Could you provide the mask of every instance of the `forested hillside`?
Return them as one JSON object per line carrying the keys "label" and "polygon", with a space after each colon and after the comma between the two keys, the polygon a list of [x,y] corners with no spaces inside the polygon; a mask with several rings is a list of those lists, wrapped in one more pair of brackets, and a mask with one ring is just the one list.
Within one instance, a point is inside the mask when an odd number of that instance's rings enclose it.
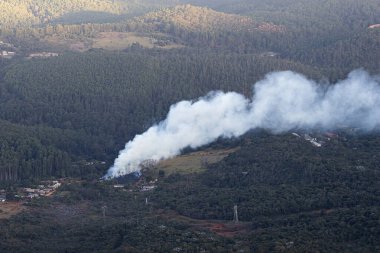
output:
{"label": "forested hillside", "polygon": [[[170,175],[155,193],[153,198],[159,207],[174,209],[183,215],[199,219],[227,220],[233,217],[233,206],[238,204],[240,220],[250,222],[252,233],[246,238],[251,244],[251,252],[283,252],[286,247],[285,252],[306,252],[311,248],[322,251],[331,252],[353,251],[358,252],[372,252],[378,249],[377,237],[380,235],[380,231],[376,220],[379,214],[379,174],[378,165],[380,161],[378,156],[380,139],[378,135],[361,136],[348,134],[344,132],[339,133],[340,137],[331,140],[322,148],[315,147],[291,134],[275,136],[262,132],[255,132],[247,135],[241,149],[223,161],[209,166],[207,172],[197,175]],[[294,242],[289,247],[286,242]]]}
{"label": "forested hillside", "polygon": [[[138,3],[134,1],[19,1],[2,1],[4,7],[4,26],[12,26],[14,35],[5,37],[7,42],[15,43],[17,54],[27,54],[33,49],[42,50],[48,45],[48,49],[55,50],[55,44],[48,44],[52,39],[76,43],[93,44],[101,32],[103,37],[112,32],[121,33],[117,36],[145,36],[155,45],[178,43],[182,49],[161,50],[157,49],[146,50],[137,42],[122,52],[111,52],[100,50],[84,53],[72,53],[59,49],[62,55],[56,58],[27,60],[21,57],[14,60],[1,60],[1,76],[0,116],[4,126],[3,165],[1,178],[15,180],[52,175],[83,175],[73,169],[79,160],[93,160],[110,162],[124,142],[164,117],[171,104],[182,99],[193,99],[206,94],[210,90],[238,91],[247,95],[251,94],[251,85],[270,71],[291,69],[317,79],[326,78],[332,81],[342,78],[352,69],[363,67],[375,73],[379,72],[379,29],[368,29],[368,25],[378,22],[379,4],[375,1],[369,0],[361,4],[351,1],[343,3],[338,0],[331,1],[326,5],[308,1],[240,2],[244,9],[231,2],[190,2],[201,5],[207,5],[219,11],[208,8],[185,5],[153,11],[139,17],[114,23],[61,24],[55,25],[51,21],[64,15],[84,10],[97,11],[119,15],[124,14],[133,8],[145,10],[174,5],[178,1],[145,1]],[[6,133],[14,128],[25,137],[19,142]],[[85,168],[85,172],[100,173],[99,168]],[[55,163],[56,157],[65,160],[62,164]],[[31,27],[45,22],[49,23],[38,28]],[[49,153],[47,161],[43,161],[44,153]],[[11,14],[22,9],[25,14]],[[64,141],[56,135],[64,136],[69,141]],[[24,172],[37,169],[38,173]],[[14,20],[22,22],[15,26]],[[44,136],[41,131],[49,133]]]}
{"label": "forested hillside", "polygon": [[190,5],[181,5],[173,8],[167,8],[160,11],[151,12],[141,17],[135,19],[133,25],[137,26],[140,24],[146,24],[148,30],[150,25],[154,29],[161,29],[165,31],[169,31],[172,29],[184,29],[190,32],[192,31],[197,32],[217,32],[224,31],[224,32],[236,30],[242,30],[247,32],[250,29],[257,29],[258,24],[254,20],[244,16],[229,14],[218,12],[208,8],[203,8]]}
{"label": "forested hillside", "polygon": [[326,46],[315,48],[303,53],[295,53],[295,58],[296,58],[308,64],[314,65],[325,66],[332,68],[340,68],[344,66],[347,70],[361,67],[372,71],[377,74],[380,70],[380,61],[378,60],[380,56],[380,33],[380,29],[368,29],[360,34],[347,39],[341,40]]}
{"label": "forested hillside", "polygon": [[31,26],[50,22],[68,13],[85,11],[102,12],[116,14],[120,14],[121,10],[121,6],[114,4],[114,1],[106,0],[67,0],[63,1],[53,0],[42,0],[38,1],[26,0],[5,0],[0,2],[0,8],[2,12],[0,16],[0,22],[2,25],[1,30],[11,30],[17,27]]}
{"label": "forested hillside", "polygon": [[[238,92],[248,97],[253,95],[253,85],[271,71],[294,70],[326,86],[345,78],[353,69],[362,68],[373,74],[380,74],[380,2],[376,0],[158,0],[2,0],[0,7],[0,252],[83,252],[116,253],[141,252],[379,252],[380,179],[379,168],[380,141],[379,132],[364,133],[359,129],[345,128],[334,131],[293,129],[293,133],[272,134],[262,130],[251,131],[240,138],[221,139],[195,151],[187,147],[181,155],[163,165],[145,162],[141,173],[112,180],[99,179],[107,172],[125,143],[165,118],[172,104],[182,100],[194,100],[216,90]],[[37,195],[50,182],[61,185],[47,194]],[[235,205],[239,216],[233,218]]]}
{"label": "forested hillside", "polygon": [[330,1],[318,0],[314,1],[310,0],[302,0],[298,1],[288,0],[270,0],[266,1],[254,0],[241,0],[235,1],[231,0],[221,1],[196,1],[198,0],[188,1],[183,2],[204,6],[208,6],[216,10],[225,12],[236,13],[243,15],[250,15],[261,21],[270,21],[275,23],[293,27],[302,30],[313,30],[317,32],[323,30],[338,30],[343,28],[342,32],[346,32],[363,28],[373,23],[378,23],[379,19],[378,14],[380,6],[379,2],[375,0],[368,0],[359,2],[354,0],[328,0]]}
{"label": "forested hillside", "polygon": [[[378,223],[379,211],[379,188],[378,157],[380,140],[378,135],[358,135],[348,131],[339,132],[323,148],[319,148],[292,134],[274,135],[260,131],[246,134],[242,140],[222,141],[208,147],[241,147],[220,163],[206,165],[203,174],[173,174],[160,177],[155,191],[140,191],[134,183],[126,184],[126,189],[115,189],[111,183],[90,183],[86,181],[68,184],[52,197],[32,201],[30,209],[0,224],[0,250],[12,252],[169,252],[178,250],[193,252],[307,252],[311,250],[323,252],[377,252],[379,248],[378,238],[380,234]],[[239,223],[232,223],[234,204],[238,207]],[[28,241],[24,237],[40,239]],[[105,215],[100,211],[107,206]],[[324,133],[314,133],[318,136]]]}
{"label": "forested hillside", "polygon": [[[66,15],[84,11],[98,11],[118,15],[127,13],[132,8],[149,9],[175,5],[177,1],[144,2],[99,0],[95,1],[18,1],[1,1],[3,8],[3,32],[8,25],[13,35],[5,36],[6,42],[11,42],[19,57],[14,61],[1,59],[1,103],[0,116],[5,129],[15,128],[34,140],[26,143],[25,137],[19,145],[5,133],[3,150],[13,150],[17,155],[4,155],[2,170],[7,171],[2,178],[11,179],[29,178],[29,174],[19,173],[18,168],[39,168],[38,177],[45,175],[63,175],[66,168],[82,159],[110,160],[125,141],[164,117],[170,105],[178,100],[196,98],[216,89],[238,91],[248,95],[251,90],[251,85],[269,71],[289,69],[305,73],[314,78],[326,78],[332,81],[342,78],[352,69],[363,67],[375,73],[379,71],[379,29],[368,29],[368,25],[378,22],[379,4],[372,0],[359,4],[354,1],[343,2],[339,0],[329,1],[327,5],[309,1],[238,2],[234,4],[230,1],[222,2],[210,1],[206,3],[190,2],[210,6],[218,11],[208,8],[185,5],[153,11],[143,16],[114,23],[61,24],[55,25],[52,21]],[[116,31],[120,36],[145,36],[155,45],[177,43],[184,49],[173,49],[166,52],[158,49],[146,50],[137,42],[120,53],[98,50],[81,54],[71,53],[59,48],[62,55],[54,59],[26,60],[21,57],[34,50],[56,50],[55,44],[48,44],[52,39],[59,40],[62,45],[67,41],[92,45],[101,32],[103,36]],[[40,155],[27,155],[23,159],[21,154],[28,153],[33,141],[33,150],[50,149],[49,162],[42,163]],[[60,145],[62,139],[51,141],[51,137],[64,130],[70,140],[67,145]],[[30,129],[45,129],[52,134],[45,137],[29,133]],[[64,156],[64,165],[53,165],[56,156]],[[3,50],[13,50],[7,43],[3,43]],[[24,159],[29,165],[23,167]],[[9,172],[14,166],[16,172]],[[41,25],[38,29],[33,25]]]}
{"label": "forested hillside", "polygon": [[[32,50],[71,50],[79,46],[87,50],[92,48],[102,36],[112,36],[103,33],[121,32],[120,38],[115,38],[110,42],[125,44],[125,48],[134,43],[128,42],[123,42],[123,38],[138,44],[143,39],[153,41],[149,44],[156,47],[174,44],[194,48],[200,48],[239,53],[248,53],[263,54],[270,52],[278,57],[313,65],[327,69],[334,68],[333,72],[338,71],[340,75],[348,72],[354,68],[364,67],[373,72],[379,72],[378,60],[379,34],[379,28],[368,29],[370,25],[380,23],[379,17],[380,9],[378,2],[370,0],[364,2],[336,0],[323,4],[318,1],[293,1],[283,2],[274,0],[266,4],[259,2],[248,3],[241,2],[246,8],[239,9],[237,4],[228,4],[224,5],[210,1],[201,5],[212,6],[215,10],[207,8],[185,5],[157,10],[161,6],[174,5],[175,1],[160,2],[155,5],[151,1],[146,1],[141,4],[139,13],[143,14],[149,10],[156,10],[138,17],[130,19],[120,15],[121,20],[96,23],[83,22],[75,25],[63,22],[59,24],[49,23],[38,28],[25,27],[18,29],[12,29],[6,39],[18,46],[20,51],[28,53]],[[136,3],[126,1],[126,5],[133,9]],[[228,14],[220,11],[235,12],[235,14]]]}
{"label": "forested hillside", "polygon": [[[4,138],[9,137],[7,132],[14,128],[6,122],[20,125],[20,131],[30,138],[36,138],[37,144],[32,147],[21,138],[23,143],[4,146],[2,153],[13,152],[17,154],[4,157],[4,164],[12,163],[12,165],[0,167],[2,171],[8,175],[8,170],[16,170],[9,176],[3,176],[0,178],[17,180],[52,175],[81,175],[80,171],[74,171],[72,162],[82,159],[94,159],[111,161],[124,142],[164,117],[172,103],[184,99],[192,99],[204,95],[211,90],[237,91],[251,95],[251,85],[270,71],[290,69],[304,73],[311,77],[317,78],[323,76],[320,72],[311,67],[275,58],[233,54],[216,54],[209,52],[196,52],[183,50],[168,52],[157,50],[145,51],[140,48],[124,53],[117,53],[102,51],[79,54],[70,54],[50,59],[24,61],[7,67],[1,84],[0,113],[4,125]],[[35,153],[39,153],[44,144],[56,152],[46,164],[42,162],[43,155],[21,156],[31,148]],[[65,163],[55,164],[56,155],[64,156]],[[30,170],[30,167],[39,173],[23,173]],[[32,165],[23,166],[23,160]]]}

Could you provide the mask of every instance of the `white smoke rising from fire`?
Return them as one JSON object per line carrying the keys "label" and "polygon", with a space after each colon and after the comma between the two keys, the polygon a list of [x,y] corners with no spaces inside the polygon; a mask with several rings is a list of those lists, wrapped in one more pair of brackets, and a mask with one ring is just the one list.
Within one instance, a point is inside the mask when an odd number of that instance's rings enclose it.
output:
{"label": "white smoke rising from fire", "polygon": [[172,105],[166,119],[158,124],[151,127],[145,133],[138,135],[126,144],[125,149],[121,151],[113,166],[109,170],[105,178],[112,178],[140,171],[140,164],[148,159],[157,161],[176,156],[186,147],[196,148],[212,142],[220,137],[239,137],[251,129],[262,128],[277,133],[284,132],[294,129],[336,129],[342,126],[360,128],[367,131],[375,130],[380,128],[380,86],[379,77],[371,76],[363,70],[355,70],[344,80],[340,81],[334,85],[321,85],[301,75],[290,71],[271,73],[254,85],[254,95],[251,100],[240,94],[233,92],[213,92],[195,101],[182,101],[176,104]]}

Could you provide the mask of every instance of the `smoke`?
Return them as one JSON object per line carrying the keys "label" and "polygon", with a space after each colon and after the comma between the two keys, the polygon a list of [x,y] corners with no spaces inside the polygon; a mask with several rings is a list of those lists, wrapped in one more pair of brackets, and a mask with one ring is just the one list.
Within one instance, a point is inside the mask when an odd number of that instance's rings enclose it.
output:
{"label": "smoke", "polygon": [[254,97],[249,99],[240,94],[233,92],[224,93],[219,91],[210,93],[206,96],[194,101],[182,101],[176,104],[172,105],[166,119],[158,124],[151,127],[145,133],[138,135],[126,144],[125,149],[121,151],[113,166],[109,170],[105,178],[111,178],[135,172],[139,172],[141,163],[147,160],[159,160],[169,158],[177,155],[186,147],[196,148],[212,142],[220,137],[228,138],[240,136],[251,129],[260,128],[266,129],[275,133],[285,132],[294,129],[336,129],[342,127],[352,127],[370,131],[380,128],[380,92],[379,77],[371,76],[363,70],[355,70],[348,75],[347,79],[340,81],[334,85],[323,85],[308,79],[302,75],[290,71],[271,73],[254,85]]}

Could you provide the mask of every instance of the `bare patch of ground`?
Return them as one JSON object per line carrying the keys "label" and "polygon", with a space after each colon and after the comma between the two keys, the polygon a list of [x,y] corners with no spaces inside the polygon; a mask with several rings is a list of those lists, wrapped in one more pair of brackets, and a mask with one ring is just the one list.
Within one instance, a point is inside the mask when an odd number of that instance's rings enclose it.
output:
{"label": "bare patch of ground", "polygon": [[246,222],[242,222],[234,223],[233,221],[217,220],[202,220],[194,219],[184,216],[180,215],[173,211],[163,211],[159,216],[168,220],[173,220],[183,222],[199,230],[207,230],[218,235],[219,236],[227,238],[231,238],[245,234],[250,233],[250,224]]}
{"label": "bare patch of ground", "polygon": [[15,215],[26,209],[26,208],[23,204],[23,202],[2,202],[4,203],[0,203],[0,219],[7,219],[14,215]]}

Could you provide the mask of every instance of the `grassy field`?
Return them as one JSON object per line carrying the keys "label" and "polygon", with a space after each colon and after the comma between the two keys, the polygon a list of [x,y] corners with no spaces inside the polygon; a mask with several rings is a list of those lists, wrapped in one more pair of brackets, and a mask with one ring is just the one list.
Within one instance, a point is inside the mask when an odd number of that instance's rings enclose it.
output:
{"label": "grassy field", "polygon": [[165,45],[161,45],[156,44],[156,40],[148,36],[140,34],[128,32],[101,32],[97,37],[93,39],[93,43],[92,48],[101,48],[109,50],[122,50],[131,46],[134,44],[138,44],[145,48],[151,48],[156,47],[169,49],[182,47],[182,45],[173,43],[169,43]]}
{"label": "grassy field", "polygon": [[184,47],[183,45],[172,42],[166,35],[160,34],[153,34],[161,39],[154,38],[153,35],[146,35],[137,33],[127,32],[101,32],[92,38],[81,39],[79,38],[63,38],[60,36],[51,36],[44,39],[45,43],[54,51],[54,49],[63,50],[67,50],[79,52],[83,52],[93,48],[99,49],[112,50],[123,50],[135,44],[137,44],[145,48],[153,48],[155,47],[163,49],[171,49]]}
{"label": "grassy field", "polygon": [[78,52],[84,52],[90,49],[91,49],[91,44],[92,44],[91,40],[87,38],[85,39],[67,38],[63,38],[59,36],[51,36],[45,38],[44,41],[48,46],[49,47],[45,49],[47,50],[54,51],[62,51],[68,50]]}
{"label": "grassy field", "polygon": [[206,165],[215,163],[221,160],[230,154],[238,150],[238,147],[233,149],[225,149],[207,150],[195,152],[179,156],[159,162],[156,168],[154,169],[157,174],[159,170],[163,170],[165,173],[165,175],[169,175],[175,173],[187,174],[192,173],[198,173],[204,171]]}

